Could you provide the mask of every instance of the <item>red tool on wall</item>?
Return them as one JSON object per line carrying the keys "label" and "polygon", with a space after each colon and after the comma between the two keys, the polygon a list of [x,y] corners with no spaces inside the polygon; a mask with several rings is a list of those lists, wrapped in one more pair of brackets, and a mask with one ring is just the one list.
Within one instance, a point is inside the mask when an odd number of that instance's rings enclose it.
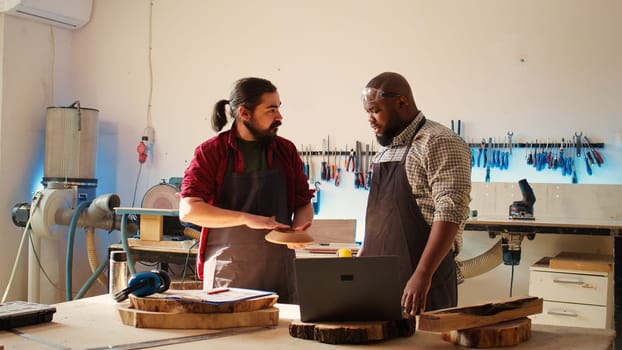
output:
{"label": "red tool on wall", "polygon": [[592,146],[592,144],[589,139],[585,136],[583,136],[583,137],[587,143],[588,146],[590,150],[593,155],[596,162],[599,167],[604,163],[604,161],[602,157],[598,151]]}

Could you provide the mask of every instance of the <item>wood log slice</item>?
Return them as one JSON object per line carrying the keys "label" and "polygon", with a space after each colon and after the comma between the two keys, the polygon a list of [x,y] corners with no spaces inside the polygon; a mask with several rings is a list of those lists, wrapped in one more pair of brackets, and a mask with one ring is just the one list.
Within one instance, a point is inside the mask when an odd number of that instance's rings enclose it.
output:
{"label": "wood log slice", "polygon": [[271,308],[247,312],[225,313],[179,313],[153,312],[138,310],[126,307],[117,307],[123,324],[139,328],[178,329],[220,329],[236,327],[269,326],[274,326],[278,325],[279,317],[279,309],[275,307]]}
{"label": "wood log slice", "polygon": [[406,317],[399,320],[387,321],[347,322],[339,322],[313,323],[298,321],[291,322],[289,326],[289,334],[293,337],[318,341],[323,343],[338,344],[361,344],[399,337],[410,337],[415,333],[416,325],[415,317]]}
{"label": "wood log slice", "polygon": [[492,325],[468,329],[450,331],[442,333],[442,339],[448,342],[458,345],[471,348],[481,348],[498,347],[515,346],[529,339],[531,335],[531,320],[526,317],[518,319],[504,322]]}
{"label": "wood log slice", "polygon": [[138,310],[156,312],[179,313],[227,313],[246,312],[264,309],[273,307],[278,298],[278,295],[272,295],[229,303],[219,304],[210,304],[198,302],[190,302],[183,300],[172,299],[168,298],[171,295],[180,294],[180,291],[170,290],[164,293],[158,293],[145,297],[137,297],[131,294],[129,296],[130,306]]}

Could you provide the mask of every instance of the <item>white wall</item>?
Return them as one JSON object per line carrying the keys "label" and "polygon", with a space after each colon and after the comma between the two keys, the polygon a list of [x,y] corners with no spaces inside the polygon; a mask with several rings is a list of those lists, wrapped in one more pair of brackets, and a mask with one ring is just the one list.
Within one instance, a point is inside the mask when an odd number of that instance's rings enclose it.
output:
{"label": "white wall", "polygon": [[[252,1],[155,0],[153,8],[152,53],[153,83],[151,120],[148,116],[149,86],[149,1],[95,0],[92,20],[77,31],[53,30],[53,40],[46,26],[12,18],[5,25],[5,56],[34,80],[49,84],[51,71],[38,71],[51,63],[50,49],[54,39],[54,97],[42,93],[36,82],[23,83],[18,76],[5,77],[13,66],[4,64],[4,86],[28,86],[20,95],[3,96],[5,101],[10,97],[14,107],[2,107],[2,191],[14,192],[0,209],[7,213],[15,202],[29,200],[31,183],[39,181],[41,174],[33,175],[35,164],[42,164],[41,145],[20,141],[42,135],[44,109],[48,104],[67,105],[79,98],[83,106],[99,109],[98,193],[118,192],[124,206],[130,205],[161,179],[181,175],[197,144],[214,134],[210,127],[211,108],[217,99],[227,98],[234,79],[251,75],[269,78],[279,87],[285,119],[279,134],[318,150],[327,136],[342,149],[358,140],[370,144],[373,138],[360,103],[359,91],[371,77],[385,70],[399,71],[411,81],[419,107],[430,118],[448,125],[451,119],[461,119],[466,140],[477,142],[483,137],[501,137],[513,130],[515,140],[540,140],[572,136],[577,130],[606,145],[602,151],[607,163],[590,177],[580,172],[580,183],[621,185],[622,147],[615,138],[622,130],[621,105],[622,77],[621,2],[613,0],[492,1],[426,1],[388,0],[383,2],[358,0],[298,2],[280,0]],[[341,188],[322,185],[325,196],[319,218],[363,218],[366,192],[353,189],[351,174],[346,174]],[[523,164],[523,149],[515,154],[509,172],[493,171],[492,181],[513,182],[527,176],[532,183],[569,183],[569,179],[558,174],[536,172]],[[141,171],[136,196],[133,192],[139,170],[136,147],[146,126],[153,126],[156,133],[153,155]],[[3,249],[16,250],[19,230],[7,221],[2,235],[11,235]],[[6,131],[7,120],[13,120],[13,109],[30,112],[30,118]],[[487,243],[486,238],[475,245],[465,242],[465,254],[477,254]],[[0,271],[4,281],[13,255],[6,253]],[[102,249],[118,238],[118,232],[102,236]],[[474,169],[473,181],[483,181],[483,169]],[[24,31],[37,33],[29,42],[20,38]],[[492,271],[491,276],[504,277],[507,271]],[[20,145],[20,156],[8,152],[6,148],[16,149]],[[538,238],[533,244],[557,244]],[[23,288],[12,295],[23,298]],[[567,237],[573,243],[581,238]]]}

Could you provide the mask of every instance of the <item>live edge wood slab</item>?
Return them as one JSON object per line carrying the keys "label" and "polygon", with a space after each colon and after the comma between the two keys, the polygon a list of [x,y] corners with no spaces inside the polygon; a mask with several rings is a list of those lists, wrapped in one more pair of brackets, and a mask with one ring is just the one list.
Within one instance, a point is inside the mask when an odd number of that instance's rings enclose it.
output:
{"label": "live edge wood slab", "polygon": [[[272,295],[229,303],[217,304],[209,304],[197,301],[188,301],[193,295],[191,290],[169,290],[163,293],[158,293],[145,297],[136,297],[130,293],[129,302],[118,305],[118,311],[123,324],[139,328],[190,329],[219,329],[237,327],[264,326],[277,326],[279,319],[279,309],[274,307],[279,295]],[[184,300],[169,298],[172,296],[185,297]]]}
{"label": "live edge wood slab", "polygon": [[166,291],[170,293],[158,293],[145,297],[137,297],[131,294],[129,297],[131,307],[142,311],[177,313],[229,313],[254,311],[272,307],[278,299],[278,295],[273,295],[230,303],[216,304],[211,304],[195,302],[190,302],[167,298],[171,295],[183,295],[183,291]]}
{"label": "live edge wood slab", "polygon": [[279,309],[274,307],[265,309],[247,312],[225,313],[179,313],[157,312],[144,311],[126,307],[119,307],[118,310],[123,324],[139,328],[181,329],[219,329],[239,327],[268,326],[274,326],[278,325],[279,315]]}
{"label": "live edge wood slab", "polygon": [[361,344],[399,337],[410,337],[415,333],[416,325],[415,318],[406,316],[403,319],[390,321],[340,322],[313,323],[296,320],[291,322],[289,326],[289,333],[292,337],[317,341],[322,343],[337,344]]}
{"label": "live edge wood slab", "polygon": [[472,306],[448,308],[429,312],[422,313],[419,318],[419,330],[438,332],[445,332],[455,330],[460,330],[492,325],[503,322],[517,319],[542,312],[543,302],[542,298],[534,297],[519,297],[517,298],[511,298],[503,301]]}

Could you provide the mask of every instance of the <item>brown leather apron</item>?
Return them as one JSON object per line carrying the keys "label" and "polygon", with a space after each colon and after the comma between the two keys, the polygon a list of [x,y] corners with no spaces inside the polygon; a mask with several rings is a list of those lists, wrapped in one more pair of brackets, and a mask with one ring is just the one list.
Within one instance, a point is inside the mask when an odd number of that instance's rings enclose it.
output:
{"label": "brown leather apron", "polygon": [[[261,229],[252,229],[244,225],[226,228],[210,228],[207,241],[204,268],[204,289],[216,287],[235,287],[274,291],[279,295],[279,303],[296,303],[293,262],[296,254],[285,246],[267,242],[263,237],[271,230]],[[221,208],[235,210],[263,216],[275,216],[278,221],[285,224],[292,224],[288,208],[285,178],[280,168],[276,166],[272,169],[248,173],[233,173],[232,166],[233,160],[230,156],[228,169],[225,175],[220,197],[214,204]]]}
{"label": "brown leather apron", "polygon": [[[412,139],[401,161],[373,163],[373,177],[367,205],[365,235],[362,256],[385,255],[398,255],[400,260],[400,278],[403,289],[413,273],[418,264],[429,237],[430,227],[425,220],[417,203],[408,180],[405,168],[406,156],[412,144]],[[426,312],[442,308],[457,306],[457,293],[456,266],[454,261],[453,252],[449,252],[433,276],[431,287],[427,297]],[[413,138],[424,123],[425,118],[417,128]]]}

